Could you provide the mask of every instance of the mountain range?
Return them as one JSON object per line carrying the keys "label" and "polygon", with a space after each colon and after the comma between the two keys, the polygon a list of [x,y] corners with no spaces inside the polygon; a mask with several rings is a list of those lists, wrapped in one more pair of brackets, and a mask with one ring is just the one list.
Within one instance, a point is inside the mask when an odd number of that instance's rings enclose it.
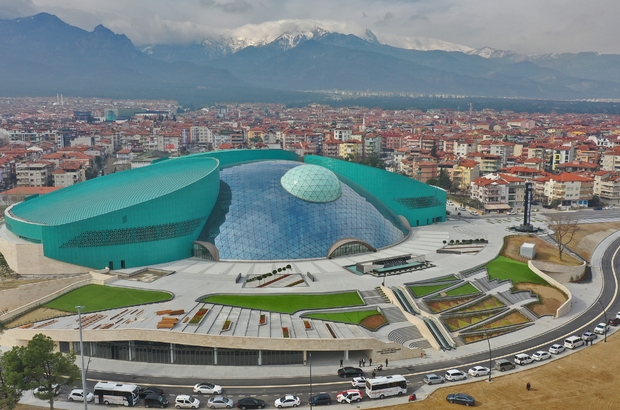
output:
{"label": "mountain range", "polygon": [[122,98],[172,98],[182,101],[294,101],[309,97],[307,91],[334,90],[384,92],[540,99],[620,99],[620,55],[602,55],[594,53],[560,54],[530,56],[487,48],[475,50],[437,41],[436,46],[460,51],[407,49],[381,44],[369,29],[361,36],[331,32],[318,27],[311,30],[287,32],[274,39],[215,38],[185,45],[151,45],[137,49],[126,36],[114,33],[100,25],[90,32],[68,25],[54,15],[42,13],[34,16],[0,21],[0,75],[3,80],[0,90],[1,96],[40,95],[57,94]]}

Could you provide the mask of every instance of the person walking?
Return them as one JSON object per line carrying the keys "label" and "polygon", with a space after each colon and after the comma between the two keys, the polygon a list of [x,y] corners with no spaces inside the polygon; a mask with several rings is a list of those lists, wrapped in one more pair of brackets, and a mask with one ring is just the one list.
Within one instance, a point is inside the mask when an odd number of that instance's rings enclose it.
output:
{"label": "person walking", "polygon": [[388,358],[386,358],[385,361],[385,366],[388,367]]}
{"label": "person walking", "polygon": [[364,357],[362,360],[362,367],[365,367],[366,361],[366,360]]}
{"label": "person walking", "polygon": [[530,391],[531,390],[531,386],[530,382],[527,382],[526,387],[527,391]]}
{"label": "person walking", "polygon": [[372,374],[372,378],[375,378],[376,376],[376,371],[373,370]]}
{"label": "person walking", "polygon": [[339,361],[340,365],[340,368],[344,367],[343,366],[343,359],[340,359],[340,363]]}
{"label": "person walking", "polygon": [[372,358],[369,358],[369,366],[372,366]]}

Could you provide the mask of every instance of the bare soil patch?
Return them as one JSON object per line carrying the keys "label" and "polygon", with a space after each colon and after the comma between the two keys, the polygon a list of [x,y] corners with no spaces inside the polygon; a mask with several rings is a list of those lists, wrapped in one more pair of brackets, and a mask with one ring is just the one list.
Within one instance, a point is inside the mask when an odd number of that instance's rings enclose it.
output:
{"label": "bare soil patch", "polygon": [[[489,383],[483,380],[465,384],[440,388],[424,400],[395,406],[386,406],[385,409],[396,410],[431,410],[454,410],[461,407],[447,402],[446,397],[449,393],[461,392],[472,395],[476,400],[476,407],[491,409],[529,410],[534,409],[557,410],[576,409],[620,409],[620,391],[617,387],[617,370],[620,365],[620,357],[617,353],[620,348],[620,337],[614,335],[609,337],[607,343],[599,342],[592,346],[578,350],[575,354],[560,356],[542,366],[508,375],[493,374],[493,382]],[[532,389],[528,392],[525,387],[527,382],[531,383]],[[577,375],[570,378],[566,375]],[[403,403],[408,399],[404,396]]]}
{"label": "bare soil patch", "polygon": [[26,324],[57,317],[64,316],[68,315],[69,313],[63,311],[42,307],[34,310],[21,316],[16,319],[5,324],[7,328],[16,327],[21,326]]}
{"label": "bare soil patch", "polygon": [[375,315],[369,316],[363,319],[360,323],[360,325],[368,329],[373,330],[377,329],[379,327],[388,322],[382,314],[377,314]]}
{"label": "bare soil patch", "polygon": [[574,237],[572,242],[568,244],[568,247],[590,262],[592,253],[599,243],[603,241],[606,237],[620,229],[620,222],[611,222],[607,223],[581,224]]}
{"label": "bare soil patch", "polygon": [[556,288],[552,287],[529,283],[522,283],[514,285],[516,289],[523,290],[530,290],[539,295],[541,302],[527,306],[539,316],[550,315],[554,315],[559,307],[567,300],[567,296]]}
{"label": "bare soil patch", "polygon": [[557,248],[541,239],[536,236],[515,235],[515,236],[507,237],[502,255],[518,261],[527,262],[527,259],[520,256],[520,248],[523,243],[536,243],[536,254],[534,260],[539,261],[555,263],[570,266],[580,266],[582,262],[565,253],[560,261]]}
{"label": "bare soil patch", "polygon": [[0,277],[0,290],[13,289],[25,284],[36,283],[48,281],[51,279],[18,279],[7,275]]}

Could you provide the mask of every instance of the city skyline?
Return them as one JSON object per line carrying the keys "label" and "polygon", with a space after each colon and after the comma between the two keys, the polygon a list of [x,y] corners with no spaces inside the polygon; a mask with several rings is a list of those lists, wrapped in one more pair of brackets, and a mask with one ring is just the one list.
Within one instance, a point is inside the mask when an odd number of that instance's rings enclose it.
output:
{"label": "city skyline", "polygon": [[591,51],[602,53],[620,54],[620,47],[615,40],[617,29],[612,19],[620,10],[620,4],[604,0],[586,3],[572,0],[537,2],[531,0],[517,3],[491,2],[487,0],[470,1],[465,4],[451,0],[432,1],[355,1],[333,2],[322,0],[309,3],[286,0],[268,0],[255,3],[244,0],[212,0],[167,2],[160,0],[123,2],[118,0],[81,2],[72,0],[0,0],[0,19],[11,19],[46,12],[53,14],[73,25],[88,30],[102,24],[117,33],[127,35],[136,45],[186,43],[222,36],[247,39],[274,38],[287,31],[306,30],[318,27],[347,34],[363,35],[366,29],[372,30],[380,42],[401,47],[450,47],[456,45],[474,49],[487,46],[499,50],[508,50],[531,55],[536,54]]}

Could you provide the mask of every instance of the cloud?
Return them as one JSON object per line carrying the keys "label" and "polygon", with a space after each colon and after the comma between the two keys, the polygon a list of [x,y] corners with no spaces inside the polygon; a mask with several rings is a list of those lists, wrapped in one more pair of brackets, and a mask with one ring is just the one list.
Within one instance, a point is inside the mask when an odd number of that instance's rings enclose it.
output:
{"label": "cloud", "polygon": [[49,0],[0,0],[0,18],[16,18],[46,12],[54,14],[68,23],[90,31],[99,23],[118,33],[126,34],[136,45],[155,43],[163,44],[198,41],[206,37],[241,33],[251,37],[262,35],[274,36],[292,24],[302,27],[327,22],[335,30],[349,30],[352,34],[361,33],[368,27],[380,38],[432,38],[476,48],[484,46],[527,53],[595,51],[620,54],[620,28],[615,19],[620,13],[620,2],[607,0],[523,0],[516,2],[488,0],[297,0]]}

